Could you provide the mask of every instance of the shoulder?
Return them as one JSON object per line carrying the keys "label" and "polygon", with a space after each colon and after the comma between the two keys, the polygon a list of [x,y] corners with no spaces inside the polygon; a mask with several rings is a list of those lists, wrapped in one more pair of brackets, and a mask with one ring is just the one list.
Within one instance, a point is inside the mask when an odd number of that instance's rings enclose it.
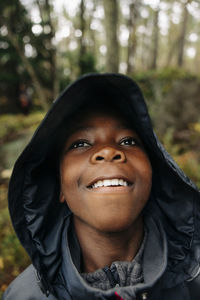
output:
{"label": "shoulder", "polygon": [[3,296],[2,300],[51,300],[55,300],[56,298],[50,294],[48,298],[42,293],[36,280],[35,271],[34,267],[31,265],[25,269],[8,287]]}

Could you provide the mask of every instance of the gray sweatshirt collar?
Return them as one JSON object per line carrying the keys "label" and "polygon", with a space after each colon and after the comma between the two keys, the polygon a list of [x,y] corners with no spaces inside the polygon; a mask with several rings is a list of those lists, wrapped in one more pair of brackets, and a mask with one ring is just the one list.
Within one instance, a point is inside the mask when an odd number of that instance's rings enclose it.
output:
{"label": "gray sweatshirt collar", "polygon": [[103,290],[107,290],[113,287],[118,286],[122,287],[134,285],[143,282],[143,272],[142,267],[143,259],[143,255],[145,244],[147,237],[147,230],[145,230],[144,238],[139,250],[134,258],[131,262],[123,261],[116,261],[112,263],[110,267],[106,267],[102,269],[99,269],[92,273],[82,273],[81,275],[90,286]]}
{"label": "gray sweatshirt collar", "polygon": [[[143,282],[128,286],[124,287],[116,287],[103,291],[98,288],[90,286],[82,277],[79,271],[75,265],[72,258],[69,247],[69,239],[70,217],[66,221],[66,225],[63,232],[62,251],[63,258],[62,269],[62,275],[67,289],[72,298],[79,300],[84,299],[107,299],[110,297],[114,296],[116,291],[123,299],[129,300],[130,299],[135,299],[136,295],[145,291],[147,291],[159,280],[166,269],[167,261],[167,243],[165,234],[163,229],[160,223],[156,220],[149,218],[145,221],[148,232],[147,238],[145,244],[143,255]],[[76,257],[80,257],[80,252],[78,256],[76,252]],[[80,247],[79,249],[73,251],[80,251]]]}

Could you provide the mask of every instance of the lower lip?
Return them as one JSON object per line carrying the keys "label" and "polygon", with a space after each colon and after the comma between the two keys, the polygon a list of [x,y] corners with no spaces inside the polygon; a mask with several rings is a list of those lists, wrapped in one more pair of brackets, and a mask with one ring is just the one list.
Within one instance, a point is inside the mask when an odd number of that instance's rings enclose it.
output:
{"label": "lower lip", "polygon": [[106,186],[95,188],[88,188],[89,191],[100,193],[112,193],[116,192],[117,193],[124,192],[128,192],[132,189],[133,185],[128,185],[130,186],[112,186],[104,187]]}

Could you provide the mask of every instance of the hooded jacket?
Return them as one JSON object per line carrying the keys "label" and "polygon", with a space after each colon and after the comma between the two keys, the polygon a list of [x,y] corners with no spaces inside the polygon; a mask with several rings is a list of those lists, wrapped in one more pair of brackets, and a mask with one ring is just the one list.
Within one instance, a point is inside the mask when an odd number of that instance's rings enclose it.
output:
{"label": "hooded jacket", "polygon": [[[19,239],[31,258],[32,264],[12,282],[3,296],[3,300],[9,300],[78,299],[115,299],[190,300],[200,299],[200,286],[199,282],[200,264],[200,195],[198,189],[180,169],[166,151],[158,140],[152,128],[146,105],[139,87],[132,79],[120,74],[89,74],[82,77],[66,89],[54,103],[35,133],[32,139],[16,162],[9,186],[9,208],[12,222]],[[153,181],[151,195],[145,210],[146,217],[149,228],[148,239],[145,246],[143,264],[144,281],[133,286],[121,287],[115,287],[105,291],[89,286],[80,275],[76,265],[80,250],[74,241],[70,226],[71,213],[68,207],[58,202],[60,189],[55,146],[58,144],[59,135],[69,118],[83,107],[88,98],[99,99],[98,95],[105,92],[116,102],[116,106],[123,111],[132,122],[143,142],[151,162],[153,170]]]}

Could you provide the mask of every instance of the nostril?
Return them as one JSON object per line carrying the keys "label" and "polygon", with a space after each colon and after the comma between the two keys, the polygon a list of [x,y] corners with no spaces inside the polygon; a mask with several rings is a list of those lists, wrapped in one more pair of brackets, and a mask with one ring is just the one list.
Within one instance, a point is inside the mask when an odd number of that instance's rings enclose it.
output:
{"label": "nostril", "polygon": [[93,164],[100,162],[112,162],[121,163],[126,161],[126,158],[124,153],[122,152],[124,151],[120,151],[114,147],[106,146],[96,152],[91,156],[91,160]]}
{"label": "nostril", "polygon": [[99,156],[98,157],[97,155],[96,160],[100,161],[104,159],[103,157]]}
{"label": "nostril", "polygon": [[121,155],[120,154],[116,154],[118,155],[115,155],[113,159],[116,160],[121,159]]}

